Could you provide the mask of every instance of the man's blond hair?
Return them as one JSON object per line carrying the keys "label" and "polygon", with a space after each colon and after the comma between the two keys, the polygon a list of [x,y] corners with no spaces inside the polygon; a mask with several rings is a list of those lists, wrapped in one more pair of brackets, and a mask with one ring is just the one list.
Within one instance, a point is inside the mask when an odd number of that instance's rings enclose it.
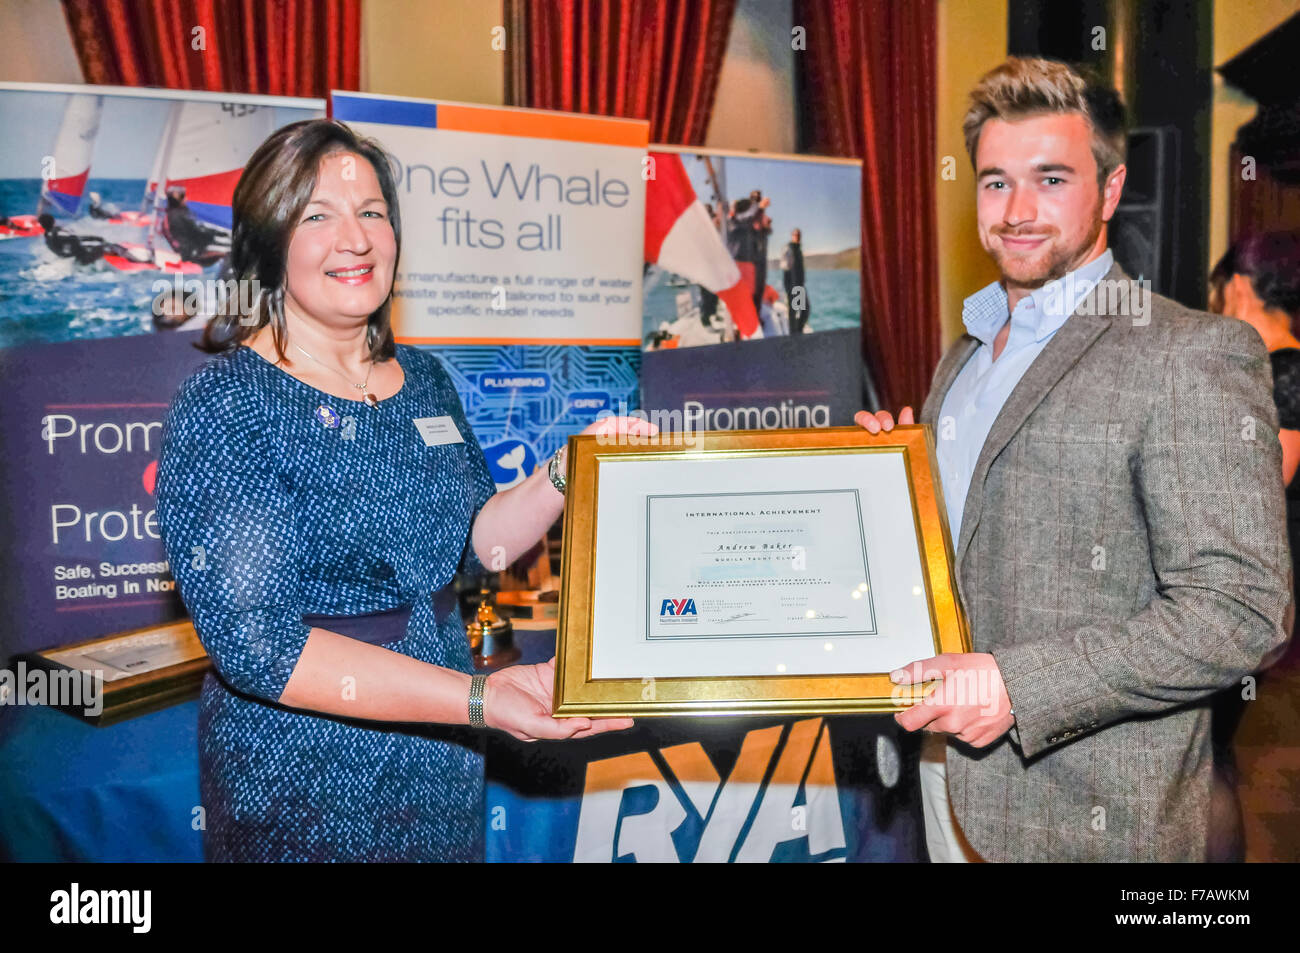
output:
{"label": "man's blond hair", "polygon": [[1065,63],[1041,58],[1011,57],[982,77],[970,95],[970,105],[963,122],[966,147],[974,168],[981,128],[990,119],[1014,121],[1042,114],[1075,113],[1083,115],[1092,129],[1092,151],[1098,167],[1098,181],[1101,186],[1112,172],[1125,161],[1127,138],[1124,106],[1118,94],[1112,87],[1085,77]]}

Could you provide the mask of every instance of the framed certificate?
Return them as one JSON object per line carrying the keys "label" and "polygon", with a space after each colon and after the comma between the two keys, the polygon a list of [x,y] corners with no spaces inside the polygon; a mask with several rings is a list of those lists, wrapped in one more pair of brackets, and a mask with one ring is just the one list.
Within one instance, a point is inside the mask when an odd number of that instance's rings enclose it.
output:
{"label": "framed certificate", "polygon": [[75,702],[47,702],[94,725],[105,726],[198,697],[205,674],[211,665],[190,619],[181,619],[168,623],[131,630],[58,648],[18,655],[17,659],[29,669],[39,669],[57,676],[65,686],[72,677],[81,681],[81,692],[74,693]]}
{"label": "framed certificate", "polygon": [[874,436],[861,428],[665,434],[654,438],[570,437],[554,710],[560,716],[648,716],[762,713],[808,714],[897,711],[909,706],[927,688],[894,687],[887,672],[942,652],[970,651],[967,629],[953,590],[949,536],[929,428],[913,424]]}

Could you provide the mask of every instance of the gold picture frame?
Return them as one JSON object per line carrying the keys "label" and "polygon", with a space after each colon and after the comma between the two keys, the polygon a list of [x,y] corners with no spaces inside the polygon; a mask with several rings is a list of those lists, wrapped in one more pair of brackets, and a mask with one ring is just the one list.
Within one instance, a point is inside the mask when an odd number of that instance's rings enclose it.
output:
{"label": "gold picture frame", "polygon": [[900,454],[906,472],[918,555],[928,606],[934,654],[971,651],[967,624],[955,594],[952,574],[953,548],[936,467],[933,437],[928,425],[905,425],[874,435],[859,427],[665,434],[652,438],[570,437],[568,445],[568,496],[564,519],[562,584],[558,625],[554,714],[561,716],[622,717],[764,714],[837,714],[898,711],[910,706],[934,685],[899,688],[889,680],[887,671],[850,674],[827,674],[594,678],[592,662],[598,634],[594,632],[598,506],[602,475],[609,481],[608,465],[629,460],[695,460],[715,458],[813,457],[826,454]]}

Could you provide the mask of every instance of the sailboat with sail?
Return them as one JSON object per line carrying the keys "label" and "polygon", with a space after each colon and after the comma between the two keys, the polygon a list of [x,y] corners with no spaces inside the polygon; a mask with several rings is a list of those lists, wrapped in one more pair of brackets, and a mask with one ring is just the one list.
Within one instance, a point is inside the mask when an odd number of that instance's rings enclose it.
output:
{"label": "sailboat with sail", "polygon": [[80,212],[92,162],[95,142],[98,134],[103,105],[103,96],[75,94],[69,96],[52,155],[44,161],[53,160],[47,168],[42,168],[42,187],[37,209],[37,215],[48,211],[56,217],[75,218]]}
{"label": "sailboat with sail", "polygon": [[[229,250],[233,192],[248,158],[273,130],[273,111],[270,107],[241,104],[183,101],[174,103],[162,133],[142,198],[141,223],[150,229],[143,244],[123,243],[128,255],[104,257],[106,262],[121,270],[199,271],[225,258]],[[207,243],[201,247],[179,235],[181,225],[188,235],[203,235]]]}
{"label": "sailboat with sail", "polygon": [[53,149],[42,161],[40,195],[35,213],[10,216],[0,221],[0,240],[41,236],[44,231],[38,221],[39,215],[48,213],[57,218],[75,218],[81,209],[91,166],[103,108],[103,95],[73,94],[68,97]]}

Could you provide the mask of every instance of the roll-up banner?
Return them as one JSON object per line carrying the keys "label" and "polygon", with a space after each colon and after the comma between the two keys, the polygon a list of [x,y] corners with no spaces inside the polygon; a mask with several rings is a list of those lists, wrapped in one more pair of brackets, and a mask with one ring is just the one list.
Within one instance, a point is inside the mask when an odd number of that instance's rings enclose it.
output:
{"label": "roll-up banner", "polygon": [[863,404],[864,373],[861,358],[860,204],[861,163],[851,160],[652,146],[647,198],[642,344],[646,355],[641,379],[643,410],[666,428],[681,430],[764,429],[844,425]]}
{"label": "roll-up banner", "polygon": [[499,489],[509,488],[533,473],[568,437],[604,415],[637,407],[646,159],[648,123],[623,119],[335,92],[330,101],[331,115],[381,142],[399,163],[404,248],[395,287],[394,327],[399,341],[433,347],[456,384]]}
{"label": "roll-up banner", "polygon": [[0,372],[10,399],[0,419],[0,564],[0,665],[13,653],[37,650],[168,621],[184,614],[161,543],[152,502],[162,417],[178,385],[208,357],[192,346],[225,287],[219,279],[228,248],[233,189],[251,152],[278,126],[324,114],[324,101],[147,89],[0,83],[0,311]]}

